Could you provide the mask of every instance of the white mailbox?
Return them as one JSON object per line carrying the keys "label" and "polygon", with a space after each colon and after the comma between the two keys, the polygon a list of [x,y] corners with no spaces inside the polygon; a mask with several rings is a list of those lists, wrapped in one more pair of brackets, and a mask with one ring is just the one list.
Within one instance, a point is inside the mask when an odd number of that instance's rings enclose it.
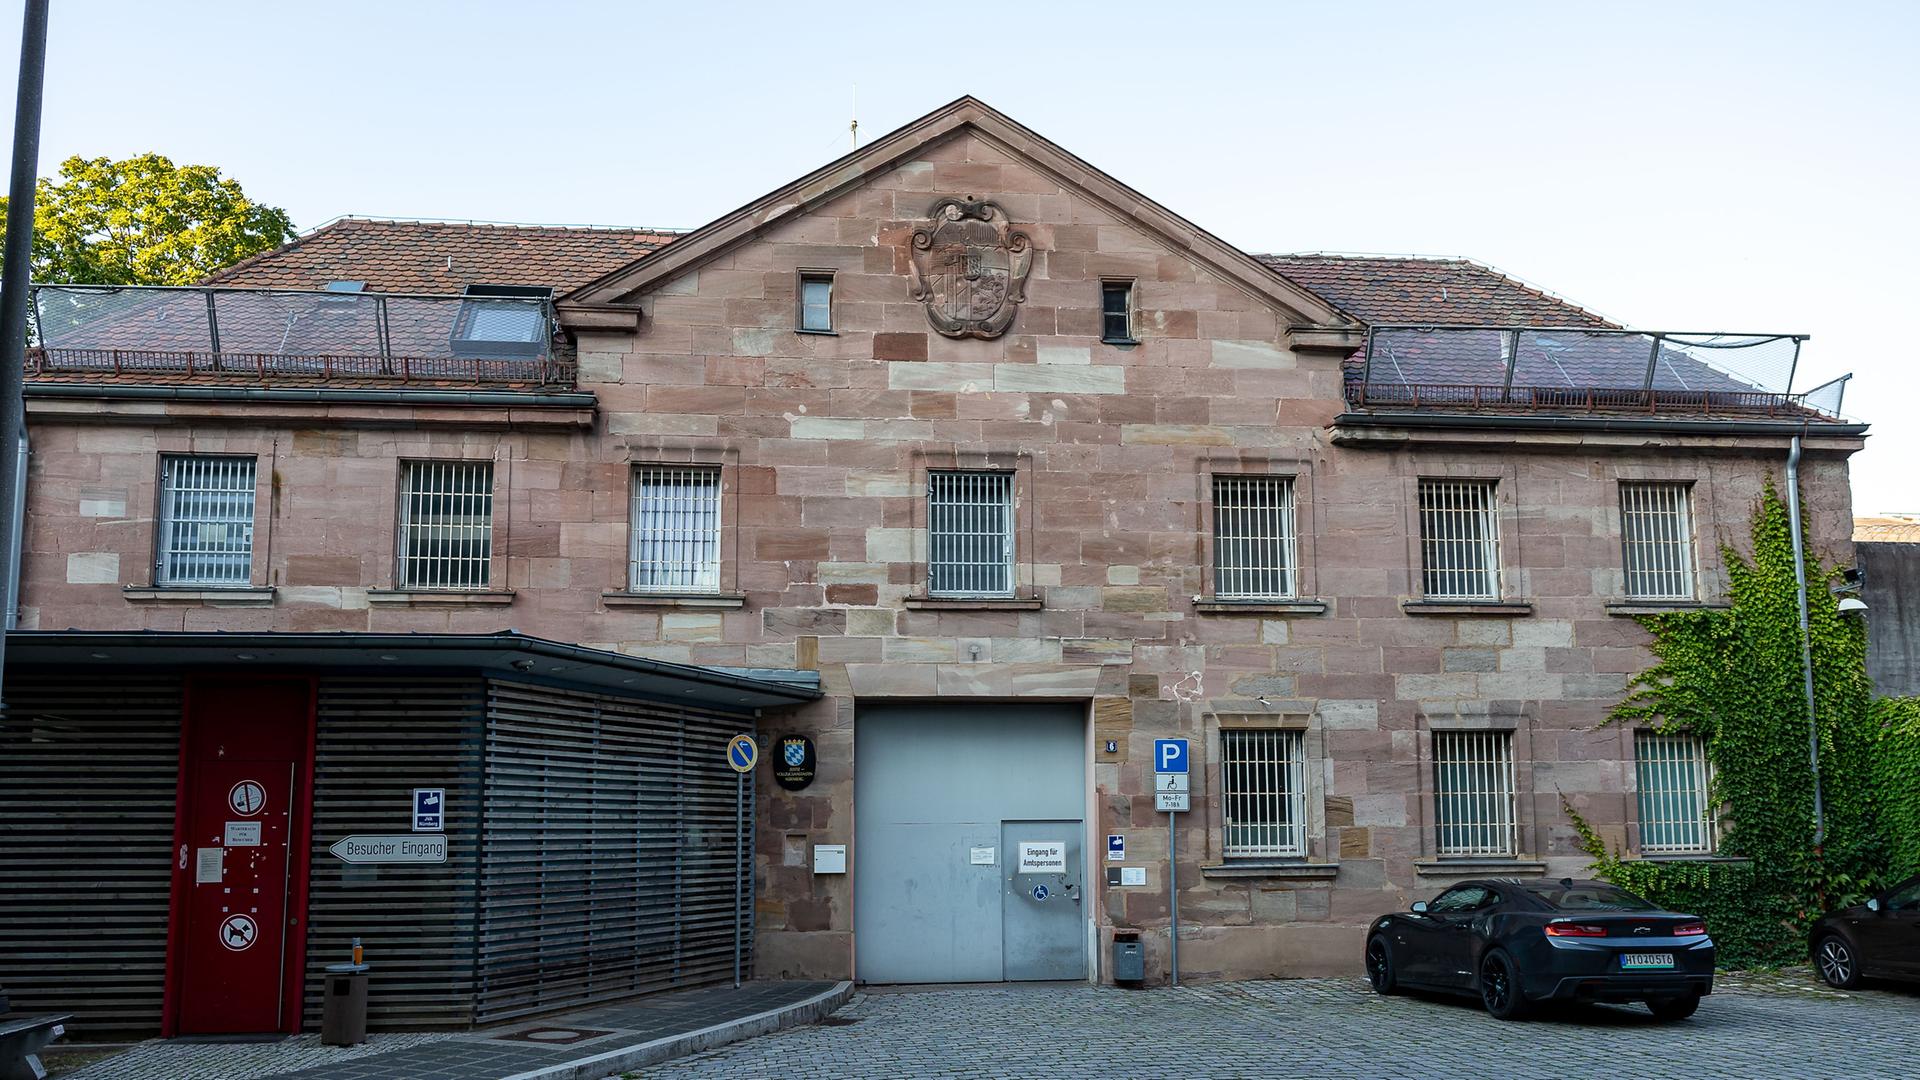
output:
{"label": "white mailbox", "polygon": [[847,870],[847,845],[831,845],[815,844],[814,849],[813,870],[814,874],[845,874]]}

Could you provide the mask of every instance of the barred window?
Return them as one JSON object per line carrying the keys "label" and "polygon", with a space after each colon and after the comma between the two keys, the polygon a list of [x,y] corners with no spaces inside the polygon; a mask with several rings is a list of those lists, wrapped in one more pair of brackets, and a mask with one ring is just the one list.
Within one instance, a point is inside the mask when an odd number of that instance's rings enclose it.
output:
{"label": "barred window", "polygon": [[1510,856],[1516,852],[1515,790],[1511,731],[1444,731],[1433,733],[1438,851],[1442,856]]}
{"label": "barred window", "polygon": [[1296,542],[1293,481],[1286,477],[1215,476],[1214,480],[1215,566],[1215,594],[1220,599],[1292,599],[1295,595]]}
{"label": "barred window", "polygon": [[1303,769],[1303,733],[1296,730],[1222,730],[1222,788],[1224,833],[1223,854],[1228,857],[1303,857],[1306,853]]}
{"label": "barred window", "polygon": [[179,455],[162,457],[157,564],[157,583],[164,586],[245,586],[251,583],[256,463],[252,458]]}
{"label": "barred window", "polygon": [[1702,739],[1692,734],[1639,731],[1635,737],[1635,758],[1640,818],[1641,853],[1646,854],[1711,854],[1716,844],[1716,826],[1709,802],[1711,772]]}
{"label": "barred window", "polygon": [[928,534],[929,592],[937,596],[1012,596],[1013,589],[1014,536],[1013,531],[1013,473],[1002,472],[933,471],[928,474],[929,529]]}
{"label": "barred window", "polygon": [[720,583],[720,470],[700,467],[647,467],[637,468],[632,491],[631,587],[635,591],[718,591]]}
{"label": "barred window", "polygon": [[488,586],[491,560],[493,481],[491,462],[409,462],[405,467],[400,528],[399,588],[408,589],[483,589]]}
{"label": "barred window", "polygon": [[1693,544],[1688,485],[1680,483],[1622,483],[1620,487],[1626,594],[1629,598],[1656,600],[1690,600],[1694,597]]}
{"label": "barred window", "polygon": [[1421,480],[1419,487],[1421,542],[1424,575],[1423,594],[1430,599],[1495,600],[1500,598],[1498,529],[1494,481]]}

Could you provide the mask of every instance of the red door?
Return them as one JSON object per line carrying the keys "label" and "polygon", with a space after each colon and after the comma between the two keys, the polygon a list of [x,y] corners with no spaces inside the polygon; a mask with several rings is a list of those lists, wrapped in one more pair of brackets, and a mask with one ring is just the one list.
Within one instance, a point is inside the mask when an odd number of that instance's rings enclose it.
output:
{"label": "red door", "polygon": [[292,933],[298,913],[289,903],[295,868],[290,862],[291,844],[307,811],[302,768],[312,716],[312,685],[304,680],[233,682],[196,679],[188,690],[179,856],[175,868],[175,893],[181,900],[171,952],[176,964],[176,1031],[181,1034],[253,1033],[285,1030],[299,1003],[287,1000],[290,968],[297,973],[301,960],[288,946],[304,936]]}

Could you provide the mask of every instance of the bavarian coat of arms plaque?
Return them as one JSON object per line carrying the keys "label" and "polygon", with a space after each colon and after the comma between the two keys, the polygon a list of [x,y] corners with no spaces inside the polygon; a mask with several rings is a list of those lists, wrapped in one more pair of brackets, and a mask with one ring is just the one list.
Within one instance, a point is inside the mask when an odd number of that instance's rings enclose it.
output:
{"label": "bavarian coat of arms plaque", "polygon": [[1028,234],[1012,229],[1006,211],[991,201],[945,197],[929,210],[929,222],[912,233],[912,296],[923,303],[933,330],[950,338],[996,338],[1008,330],[1025,298],[1024,288],[1032,264],[1033,244]]}

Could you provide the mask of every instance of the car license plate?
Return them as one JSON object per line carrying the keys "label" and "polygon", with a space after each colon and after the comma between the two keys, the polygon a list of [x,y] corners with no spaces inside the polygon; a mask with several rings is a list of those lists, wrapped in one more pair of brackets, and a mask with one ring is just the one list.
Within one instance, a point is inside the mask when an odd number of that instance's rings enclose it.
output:
{"label": "car license plate", "polygon": [[1628,953],[1621,955],[1621,969],[1655,969],[1672,968],[1674,964],[1673,953]]}

